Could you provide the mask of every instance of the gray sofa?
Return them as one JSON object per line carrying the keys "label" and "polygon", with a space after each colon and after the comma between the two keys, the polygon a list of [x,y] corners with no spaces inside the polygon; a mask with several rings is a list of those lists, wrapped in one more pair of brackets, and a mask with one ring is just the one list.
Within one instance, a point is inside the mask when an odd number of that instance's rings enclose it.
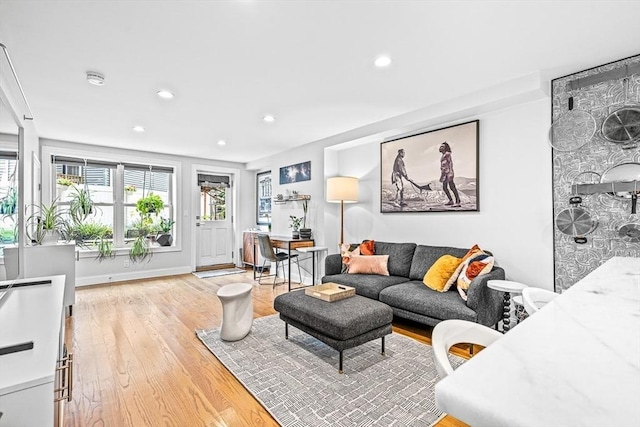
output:
{"label": "gray sofa", "polygon": [[490,273],[474,278],[468,290],[468,301],[463,301],[454,284],[448,292],[437,292],[424,285],[422,281],[425,274],[434,262],[443,255],[448,254],[461,258],[467,253],[467,249],[419,245],[412,243],[392,243],[375,241],[375,255],[389,255],[388,268],[390,276],[366,274],[342,274],[342,260],[340,254],[333,254],[326,257],[325,264],[325,275],[322,279],[323,283],[332,282],[354,287],[356,294],[380,301],[390,306],[396,317],[408,319],[427,325],[433,326],[443,320],[452,319],[464,319],[492,327],[502,318],[502,309],[503,293],[491,289],[486,285],[489,279],[505,279],[505,272],[501,267],[494,267]]}

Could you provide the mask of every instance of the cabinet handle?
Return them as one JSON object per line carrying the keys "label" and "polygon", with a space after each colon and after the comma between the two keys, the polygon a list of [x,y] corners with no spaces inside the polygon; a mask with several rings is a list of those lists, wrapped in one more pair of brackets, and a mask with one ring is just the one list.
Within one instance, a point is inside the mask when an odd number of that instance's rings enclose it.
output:
{"label": "cabinet handle", "polygon": [[69,353],[66,357],[58,361],[58,365],[55,370],[58,372],[62,372],[58,381],[59,387],[54,390],[54,402],[58,402],[64,400],[68,402],[72,402],[73,384],[73,354]]}

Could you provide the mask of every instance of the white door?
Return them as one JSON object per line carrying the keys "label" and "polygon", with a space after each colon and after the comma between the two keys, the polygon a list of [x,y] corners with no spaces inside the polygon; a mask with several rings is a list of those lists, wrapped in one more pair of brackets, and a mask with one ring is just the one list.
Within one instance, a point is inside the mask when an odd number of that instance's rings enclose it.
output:
{"label": "white door", "polygon": [[196,267],[211,266],[211,265],[233,263],[233,252],[231,200],[232,189],[223,186],[219,187],[200,187],[200,207],[199,214],[196,218],[197,222],[196,233],[197,244],[196,259]]}

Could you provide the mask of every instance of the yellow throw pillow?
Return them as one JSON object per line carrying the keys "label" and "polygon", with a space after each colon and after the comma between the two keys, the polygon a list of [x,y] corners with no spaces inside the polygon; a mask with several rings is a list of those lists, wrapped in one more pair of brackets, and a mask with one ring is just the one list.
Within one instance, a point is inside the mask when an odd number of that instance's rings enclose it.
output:
{"label": "yellow throw pillow", "polygon": [[450,278],[462,261],[462,259],[451,255],[443,255],[432,265],[426,273],[423,279],[423,283],[428,287],[439,292],[444,292],[448,291],[452,284],[448,283]]}

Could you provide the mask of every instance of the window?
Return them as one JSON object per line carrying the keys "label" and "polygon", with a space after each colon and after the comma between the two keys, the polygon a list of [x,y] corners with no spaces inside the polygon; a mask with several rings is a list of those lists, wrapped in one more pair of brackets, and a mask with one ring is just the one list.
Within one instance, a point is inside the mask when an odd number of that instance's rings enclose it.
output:
{"label": "window", "polygon": [[[153,246],[156,234],[161,231],[161,219],[174,220],[174,169],[163,166],[145,165],[129,163],[114,163],[105,161],[52,156],[53,168],[56,185],[55,194],[58,204],[69,224],[65,238],[75,240],[78,245],[87,249],[94,249],[99,242],[106,240],[113,242],[115,248],[125,247],[141,235],[147,236]],[[75,207],[80,197],[89,193],[93,208],[89,213],[82,211],[79,215]],[[137,208],[137,203],[149,200],[158,201],[159,210],[142,214]]]}
{"label": "window", "polygon": [[18,194],[17,153],[13,152],[0,152],[0,249],[7,245],[15,244],[17,240],[18,202]]}

